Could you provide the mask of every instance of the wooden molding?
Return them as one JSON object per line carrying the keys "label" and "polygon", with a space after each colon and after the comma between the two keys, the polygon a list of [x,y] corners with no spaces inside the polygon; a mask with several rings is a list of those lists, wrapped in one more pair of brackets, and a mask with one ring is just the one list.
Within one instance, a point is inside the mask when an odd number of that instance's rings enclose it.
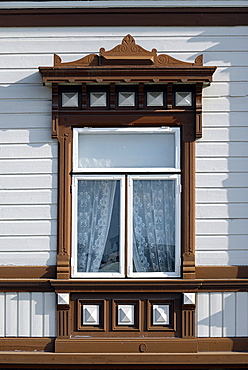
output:
{"label": "wooden molding", "polygon": [[0,279],[29,279],[27,278],[34,279],[47,279],[52,278],[53,280],[56,276],[56,266],[0,266]]}
{"label": "wooden molding", "polygon": [[235,278],[239,279],[243,279],[248,278],[248,266],[196,266],[196,278],[199,279],[235,279]]}
{"label": "wooden molding", "polygon": [[70,307],[69,305],[63,306],[59,306],[58,304],[57,309],[57,337],[60,338],[69,338],[70,330],[71,332],[70,323],[71,322],[70,315]]}
{"label": "wooden molding", "polygon": [[182,310],[182,337],[185,338],[195,338],[195,314],[196,316],[195,309],[195,305],[183,305]]}
{"label": "wooden molding", "polygon": [[0,351],[40,351],[53,352],[54,350],[54,341],[56,341],[52,338],[37,338],[33,337],[35,338],[0,338]]}
{"label": "wooden molding", "polygon": [[54,9],[50,8],[1,9],[0,10],[0,22],[2,27],[75,27],[80,26],[84,27],[93,26],[99,27],[102,26],[106,27],[121,26],[167,26],[165,27],[174,26],[246,26],[248,23],[247,19],[248,7],[135,7],[121,8],[108,7],[104,8],[58,8]]}

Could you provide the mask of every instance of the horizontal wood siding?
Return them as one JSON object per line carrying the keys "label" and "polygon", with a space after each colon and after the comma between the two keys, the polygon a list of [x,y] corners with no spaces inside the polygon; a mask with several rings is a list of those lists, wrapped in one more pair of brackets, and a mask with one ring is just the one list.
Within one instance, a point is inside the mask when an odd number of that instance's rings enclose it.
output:
{"label": "horizontal wood siding", "polygon": [[248,292],[212,292],[210,293],[198,293],[197,296],[196,312],[197,320],[196,327],[197,325],[197,337],[248,337],[248,323],[247,319],[248,301]]}
{"label": "horizontal wood siding", "polygon": [[56,306],[55,293],[49,292],[7,292],[5,293],[0,293],[0,313],[1,317],[0,326],[0,337],[56,337]]}
{"label": "horizontal wood siding", "polygon": [[[199,265],[224,265],[247,264],[247,246],[248,160],[247,85],[248,73],[247,54],[248,27],[143,27],[130,27],[86,27],[2,28],[0,38],[1,46],[0,57],[0,139],[3,144],[0,150],[0,217],[2,221],[0,247],[2,257],[0,263],[6,265],[55,264],[56,257],[57,171],[57,141],[51,138],[51,89],[42,85],[37,66],[53,66],[53,53],[59,54],[64,61],[72,61],[91,53],[97,53],[102,46],[108,51],[119,43],[128,32],[134,36],[138,44],[149,50],[156,48],[159,53],[167,53],[173,57],[190,62],[194,61],[197,55],[204,53],[204,65],[214,65],[218,67],[214,75],[212,84],[203,88],[203,138],[197,141],[196,209],[197,215],[196,258]],[[209,5],[242,6],[243,1],[216,1],[204,0],[198,2],[198,6],[205,6]],[[184,5],[185,1],[151,1],[149,5]],[[93,1],[90,5],[111,3],[122,5],[120,1]]]}

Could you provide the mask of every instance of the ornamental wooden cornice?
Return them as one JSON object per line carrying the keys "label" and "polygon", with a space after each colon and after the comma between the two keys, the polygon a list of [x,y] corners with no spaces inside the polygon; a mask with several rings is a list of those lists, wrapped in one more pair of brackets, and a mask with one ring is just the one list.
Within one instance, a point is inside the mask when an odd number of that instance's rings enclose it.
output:
{"label": "ornamental wooden cornice", "polygon": [[216,68],[212,66],[209,67],[203,66],[203,56],[199,55],[193,63],[183,62],[165,54],[158,54],[156,49],[149,51],[137,44],[132,36],[129,34],[123,38],[122,43],[107,51],[103,48],[100,49],[99,54],[90,54],[75,61],[63,63],[61,58],[54,53],[54,67],[38,67],[44,83],[80,83],[84,82],[93,83],[108,83],[112,82],[119,83],[127,82],[128,83],[148,82],[156,83],[167,82],[208,83],[212,81],[212,76]]}

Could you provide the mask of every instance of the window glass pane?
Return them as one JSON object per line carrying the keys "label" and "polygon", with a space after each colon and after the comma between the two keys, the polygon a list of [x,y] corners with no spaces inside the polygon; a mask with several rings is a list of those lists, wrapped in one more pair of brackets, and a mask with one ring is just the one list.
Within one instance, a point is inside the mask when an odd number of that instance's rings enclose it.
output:
{"label": "window glass pane", "polygon": [[163,132],[162,130],[158,133],[146,133],[142,132],[128,133],[95,133],[91,134],[87,133],[79,133],[78,146],[78,168],[85,168],[150,168],[176,168],[175,151],[175,137],[174,133]]}
{"label": "window glass pane", "polygon": [[133,272],[175,272],[175,181],[159,179],[160,180],[134,180],[133,183]]}
{"label": "window glass pane", "polygon": [[105,272],[120,272],[120,266],[119,260],[120,252],[119,246],[120,242],[120,180],[101,180],[78,180],[78,213],[77,258],[78,272],[90,273]]}

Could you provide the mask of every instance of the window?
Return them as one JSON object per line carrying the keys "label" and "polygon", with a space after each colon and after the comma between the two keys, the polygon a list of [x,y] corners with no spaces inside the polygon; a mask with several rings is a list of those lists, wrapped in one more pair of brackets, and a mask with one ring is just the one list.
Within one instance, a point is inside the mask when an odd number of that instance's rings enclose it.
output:
{"label": "window", "polygon": [[73,224],[72,273],[73,277],[89,277],[102,278],[117,277],[143,278],[180,277],[180,128],[159,127],[159,128],[92,128],[74,129],[73,178]]}

